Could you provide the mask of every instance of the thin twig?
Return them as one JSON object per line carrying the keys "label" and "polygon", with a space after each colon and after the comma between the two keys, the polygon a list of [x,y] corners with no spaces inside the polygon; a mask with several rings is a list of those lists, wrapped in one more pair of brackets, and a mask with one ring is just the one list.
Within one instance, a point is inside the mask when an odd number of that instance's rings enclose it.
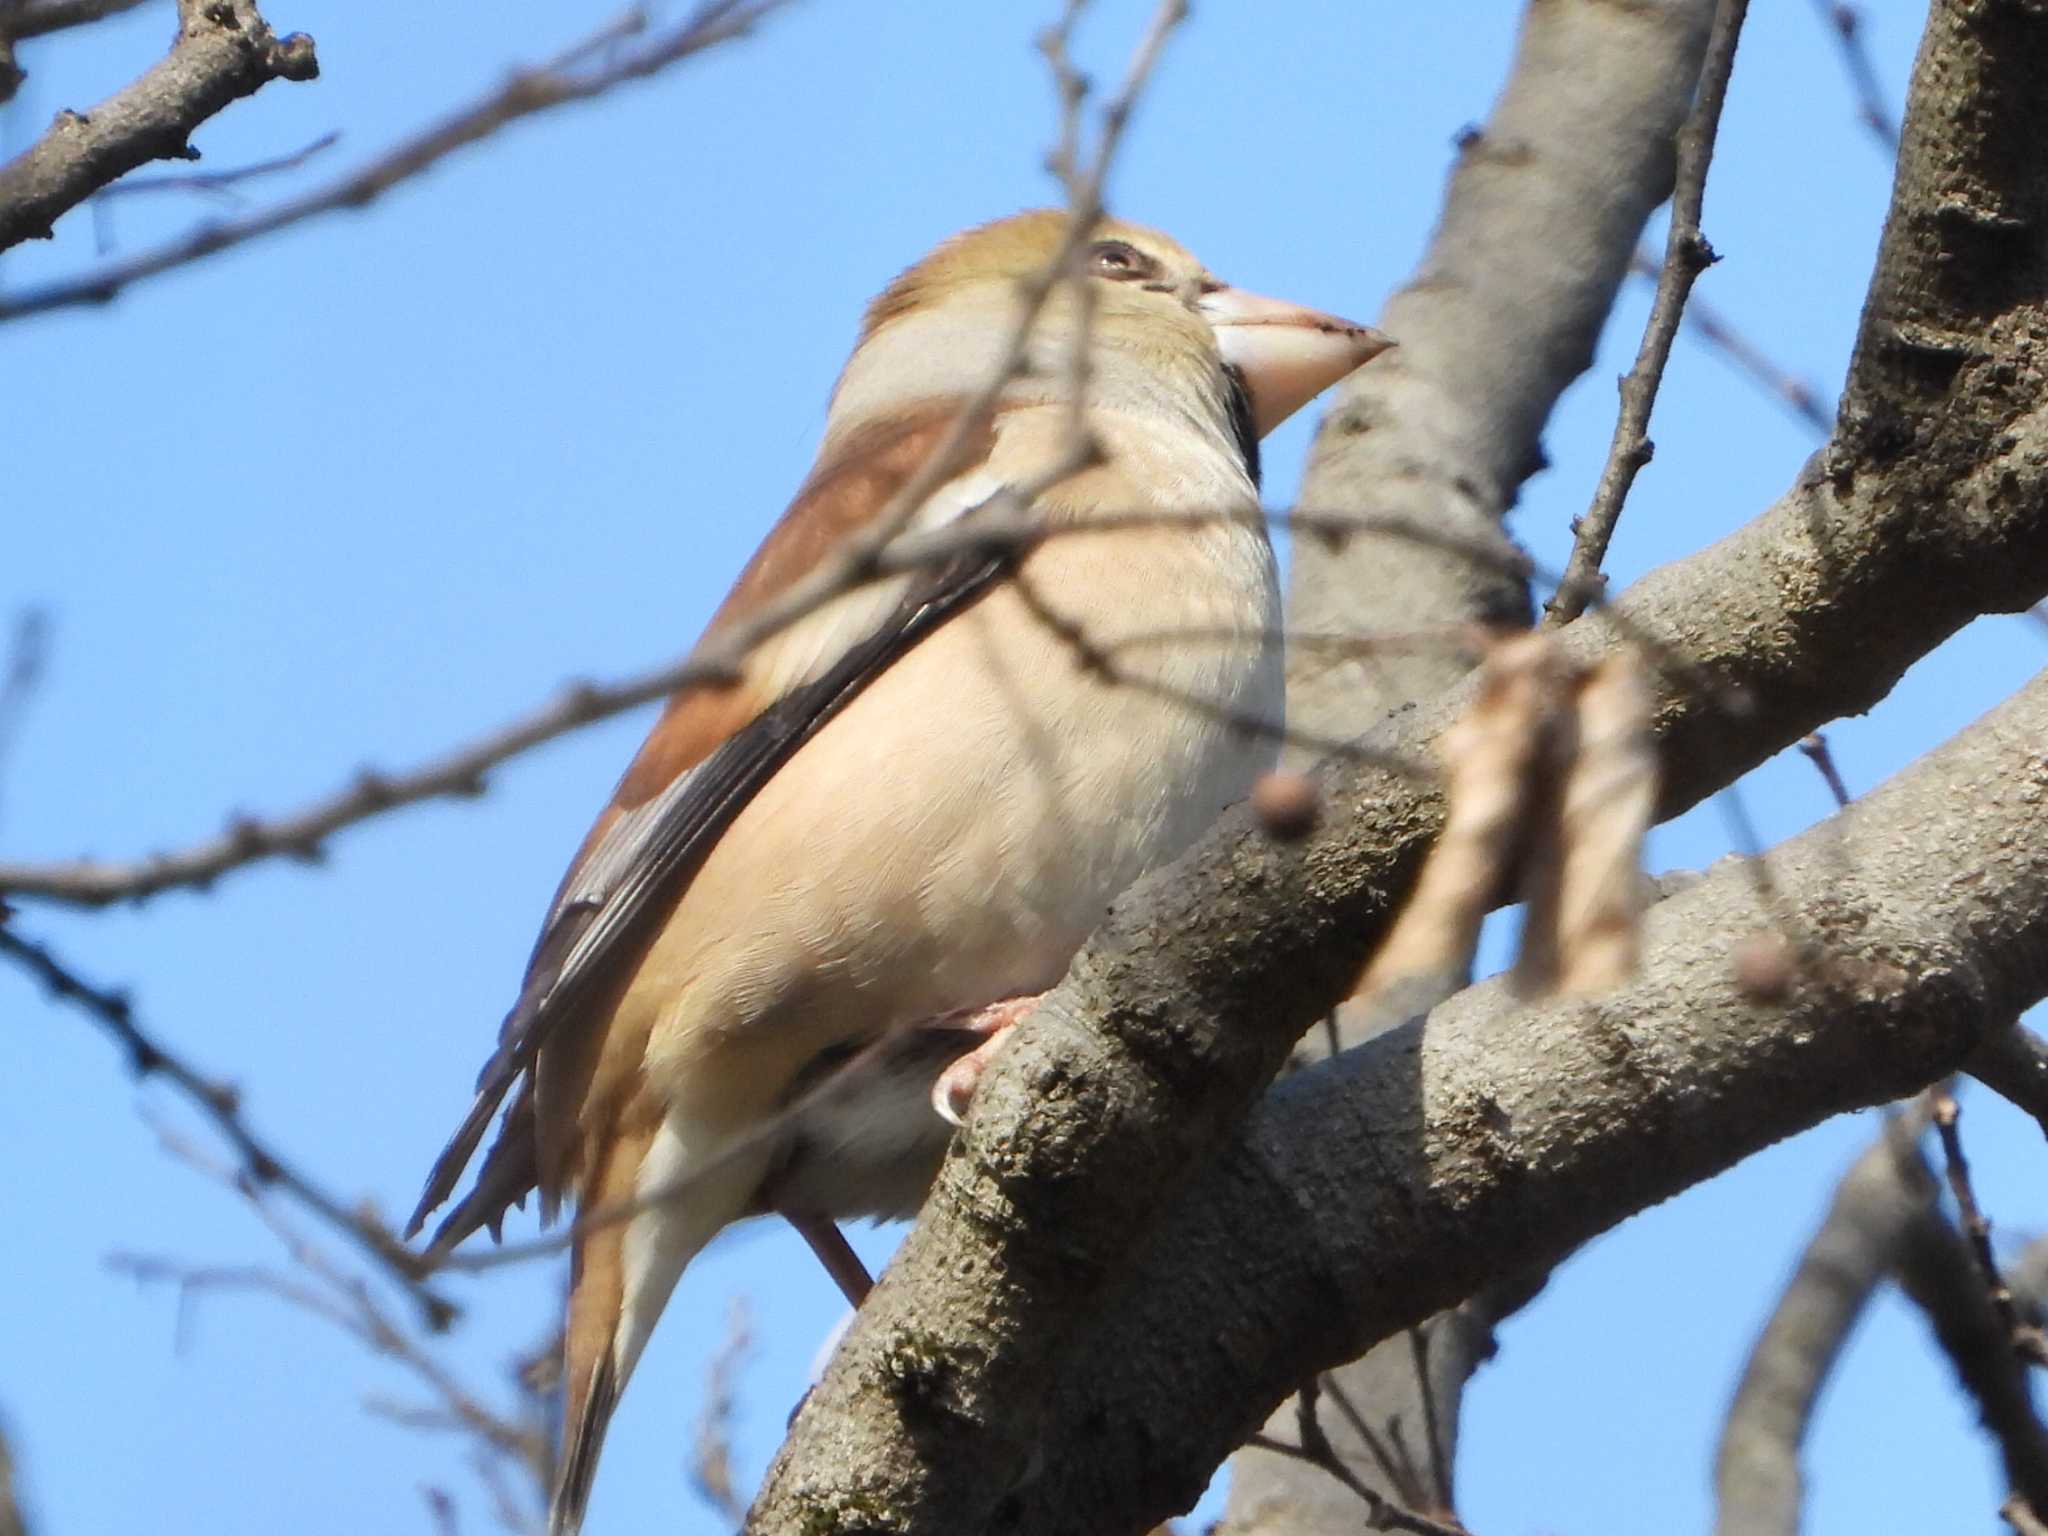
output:
{"label": "thin twig", "polygon": [[1826,736],[1818,731],[1803,738],[1798,744],[1798,749],[1814,766],[1825,782],[1839,809],[1846,809],[1851,801],[1850,793],[1832,755]]}
{"label": "thin twig", "polygon": [[1621,405],[1607,459],[1589,509],[1575,525],[1575,541],[1562,584],[1547,606],[1546,623],[1560,625],[1578,617],[1605,586],[1601,567],[1634,479],[1654,453],[1647,429],[1685,304],[1697,276],[1717,258],[1700,230],[1705,184],[1748,0],[1720,0],[1703,64],[1698,96],[1678,139],[1676,180],[1667,241],[1655,298],[1634,365],[1620,383]]}
{"label": "thin twig", "polygon": [[[939,565],[964,553],[1007,553],[1017,558],[1048,537],[1084,537],[1202,517],[1199,512],[1109,514],[1055,527],[1029,506],[1037,491],[1070,473],[1081,457],[1078,452],[1043,476],[995,496],[948,528],[901,537],[879,549],[850,544],[743,624],[731,626],[681,661],[610,684],[572,684],[554,700],[494,730],[414,767],[393,771],[362,768],[349,783],[296,810],[265,818],[236,816],[222,832],[178,850],[129,861],[76,860],[0,863],[0,895],[91,907],[145,900],[174,889],[206,889],[221,877],[251,864],[282,858],[318,864],[333,834],[403,807],[444,798],[476,798],[484,793],[489,772],[548,741],[686,689],[730,684],[751,648],[832,600],[861,585]],[[1323,537],[1371,533],[1422,541],[1482,559],[1528,563],[1517,550],[1485,547],[1400,520],[1339,513],[1294,512],[1262,515]],[[1317,738],[1304,743],[1323,751],[1348,750],[1350,744]],[[924,497],[941,482],[909,487]]]}
{"label": "thin twig", "polygon": [[1422,1326],[1407,1329],[1411,1350],[1412,1364],[1422,1409],[1430,1470],[1434,1478],[1437,1507],[1448,1509],[1453,1507],[1449,1465],[1428,1365],[1429,1337]]}
{"label": "thin twig", "polygon": [[349,1207],[289,1161],[276,1147],[258,1136],[247,1124],[239,1091],[198,1071],[141,1027],[126,995],[89,984],[45,946],[25,939],[0,923],[0,952],[34,975],[54,997],[79,1007],[124,1049],[130,1069],[138,1079],[162,1078],[198,1108],[235,1152],[241,1172],[254,1188],[279,1188],[370,1257],[381,1270],[413,1298],[429,1330],[444,1331],[458,1314],[456,1306],[423,1283],[427,1267],[366,1210]]}
{"label": "thin twig", "polygon": [[1838,50],[1857,101],[1858,117],[1886,152],[1896,152],[1899,142],[1899,128],[1884,100],[1883,91],[1862,34],[1863,17],[1858,7],[1843,0],[1812,0],[1816,13],[1837,41]]}
{"label": "thin twig", "polygon": [[685,20],[629,50],[621,48],[596,69],[578,73],[576,67],[611,45],[647,30],[647,11],[638,5],[544,64],[514,72],[497,91],[441,119],[363,166],[328,185],[235,220],[210,222],[157,248],[100,269],[0,299],[0,320],[81,304],[106,302],[138,282],[319,215],[361,208],[456,151],[494,135],[511,122],[553,108],[593,98],[627,82],[645,79],[680,61],[748,33],[760,20],[793,0],[707,0]]}
{"label": "thin twig", "polygon": [[725,1339],[710,1363],[703,1407],[693,1433],[687,1473],[692,1486],[712,1509],[737,1530],[745,1521],[747,1502],[734,1485],[732,1451],[738,1373],[754,1342],[745,1299],[735,1296],[730,1305]]}
{"label": "thin twig", "polygon": [[10,4],[0,8],[0,34],[12,40],[22,40],[91,23],[136,7],[146,0],[11,0]]}
{"label": "thin twig", "polygon": [[227,1165],[160,1123],[154,1127],[167,1153],[244,1198],[309,1284],[259,1266],[193,1266],[161,1257],[117,1253],[108,1256],[108,1265],[141,1281],[171,1281],[179,1287],[181,1339],[190,1304],[207,1289],[239,1289],[265,1292],[323,1319],[377,1355],[393,1360],[425,1386],[436,1403],[432,1408],[398,1404],[377,1396],[365,1400],[366,1412],[415,1427],[462,1433],[472,1438],[479,1453],[520,1467],[535,1502],[543,1501],[552,1479],[552,1443],[523,1368],[511,1373],[527,1411],[524,1423],[494,1410],[393,1318],[361,1276],[349,1271],[283,1219],[241,1169]]}
{"label": "thin twig", "polygon": [[[1697,295],[1688,297],[1683,316],[1683,329],[1694,333],[1823,439],[1832,431],[1832,420],[1815,385],[1779,365],[1719,310]],[[1638,248],[1631,258],[1631,270],[1655,284],[1662,274],[1662,261],[1646,249]]]}
{"label": "thin twig", "polygon": [[1991,1224],[1978,1205],[1958,1129],[1959,1108],[1953,1094],[1941,1093],[1934,1103],[1934,1122],[1943,1146],[1950,1190],[1957,1207],[1961,1225],[1987,1293],[2013,1351],[2036,1365],[2048,1365],[2048,1336],[2020,1316],[2015,1300],[1997,1265],[1990,1243]]}
{"label": "thin twig", "polygon": [[340,130],[330,130],[296,151],[225,170],[166,174],[148,177],[128,177],[96,193],[96,201],[103,202],[140,193],[171,191],[221,192],[252,180],[298,168],[340,142]]}
{"label": "thin twig", "polygon": [[1254,1434],[1246,1444],[1318,1467],[1344,1485],[1366,1505],[1366,1523],[1371,1529],[1409,1532],[1419,1536],[1470,1536],[1462,1523],[1440,1521],[1390,1500],[1359,1478],[1335,1451],[1319,1422],[1317,1406],[1320,1390],[1319,1381],[1306,1383],[1297,1397],[1297,1424],[1303,1443],[1293,1446],[1264,1434]]}
{"label": "thin twig", "polygon": [[50,625],[47,611],[33,606],[22,609],[16,617],[13,635],[0,676],[0,769],[10,754],[28,706],[42,682],[48,658]]}
{"label": "thin twig", "polygon": [[[1549,581],[1550,574],[1500,536],[1478,539],[1421,526],[1404,517],[1309,510],[1210,513],[1197,509],[1108,512],[1055,526],[1029,504],[1039,490],[1071,473],[1086,449],[1042,476],[997,494],[945,528],[903,535],[874,550],[868,538],[847,546],[744,622],[727,627],[682,661],[613,684],[572,684],[553,701],[483,736],[407,770],[361,769],[348,784],[297,810],[266,818],[235,816],[223,832],[175,851],[129,861],[0,862],[0,895],[89,907],[144,901],[172,889],[206,889],[225,874],[275,858],[321,863],[332,835],[400,808],[441,798],[476,798],[484,793],[489,772],[543,743],[683,690],[731,683],[752,647],[857,586],[935,567],[963,554],[1004,554],[1016,562],[1045,539],[1100,536],[1138,527],[1257,519],[1329,540],[1366,535],[1406,539],[1525,577]],[[1657,671],[1737,718],[1749,712],[1747,697],[1686,663],[1672,647],[1610,608],[1607,617]],[[1423,764],[1373,755],[1356,743],[1294,730],[1282,737],[1318,753],[1379,762],[1399,773],[1429,773]],[[1434,644],[1427,633],[1406,640],[1290,635],[1290,643],[1313,646]],[[1084,662],[1149,643],[1158,637],[1141,635],[1083,648]],[[1260,734],[1273,732],[1270,722],[1231,721]]]}
{"label": "thin twig", "polygon": [[1413,1468],[1402,1466],[1387,1444],[1367,1421],[1338,1376],[1333,1373],[1319,1378],[1319,1387],[1323,1395],[1336,1404],[1354,1433],[1372,1457],[1389,1486],[1409,1505],[1419,1505],[1427,1492],[1413,1480]]}

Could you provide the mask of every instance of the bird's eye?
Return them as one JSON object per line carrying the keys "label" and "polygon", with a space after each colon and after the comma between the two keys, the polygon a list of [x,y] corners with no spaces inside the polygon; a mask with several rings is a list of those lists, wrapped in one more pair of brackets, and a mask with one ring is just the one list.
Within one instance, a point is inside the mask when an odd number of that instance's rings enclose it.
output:
{"label": "bird's eye", "polygon": [[1148,276],[1157,265],[1128,243],[1115,240],[1106,240],[1095,244],[1090,251],[1091,268],[1098,275],[1117,280],[1132,280]]}

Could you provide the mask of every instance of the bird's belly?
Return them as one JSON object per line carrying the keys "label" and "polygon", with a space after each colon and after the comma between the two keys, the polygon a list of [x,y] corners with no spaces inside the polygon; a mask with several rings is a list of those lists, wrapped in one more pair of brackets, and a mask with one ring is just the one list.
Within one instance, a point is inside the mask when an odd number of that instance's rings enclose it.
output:
{"label": "bird's belly", "polygon": [[[894,664],[764,787],[707,860],[633,989],[658,1005],[647,1056],[650,1076],[680,1114],[744,1129],[774,1115],[815,1059],[939,1015],[1050,987],[1125,887],[1182,852],[1273,758],[1274,740],[1244,723],[1278,720],[1281,679],[1271,552],[1254,530],[1055,539],[1031,559],[1025,573],[1050,604],[1085,585],[1090,601],[1072,612],[1111,670],[1106,677],[1012,590],[1000,589]],[[921,1061],[901,1074],[922,1080],[874,1092],[812,1138],[836,1142],[849,1176],[825,1181],[852,1191],[922,1185],[948,1131],[923,1100],[939,1065]],[[892,1209],[899,1199],[866,1199],[861,1210]]]}

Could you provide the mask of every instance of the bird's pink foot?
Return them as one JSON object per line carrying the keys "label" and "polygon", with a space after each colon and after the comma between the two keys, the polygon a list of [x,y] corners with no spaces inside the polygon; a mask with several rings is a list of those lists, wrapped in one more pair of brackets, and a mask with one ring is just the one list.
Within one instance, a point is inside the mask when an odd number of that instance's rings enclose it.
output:
{"label": "bird's pink foot", "polygon": [[1007,999],[977,1010],[966,1010],[945,1020],[949,1026],[984,1036],[980,1044],[951,1064],[939,1075],[932,1089],[931,1101],[936,1112],[955,1127],[961,1125],[983,1073],[1007,1040],[1008,1031],[1037,1005],[1043,993]]}

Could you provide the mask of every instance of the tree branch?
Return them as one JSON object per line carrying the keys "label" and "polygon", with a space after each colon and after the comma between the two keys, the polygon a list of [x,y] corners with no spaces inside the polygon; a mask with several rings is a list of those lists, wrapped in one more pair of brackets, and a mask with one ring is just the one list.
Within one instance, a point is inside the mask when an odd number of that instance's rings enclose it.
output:
{"label": "tree branch", "polygon": [[278,39],[251,0],[180,0],[180,31],[168,57],[87,114],[63,111],[41,140],[0,169],[0,252],[28,239],[49,238],[57,218],[127,172],[156,159],[195,159],[188,137],[201,123],[274,79],[311,80],[319,73],[312,38],[298,32]]}
{"label": "tree branch", "polygon": [[10,101],[27,75],[16,62],[15,45],[18,41],[93,22],[137,6],[143,0],[8,0],[0,5],[0,106]]}
{"label": "tree branch", "polygon": [[1718,1443],[1714,1469],[1717,1536],[1797,1536],[1802,1526],[1805,1487],[1799,1456],[1821,1390],[1864,1307],[1897,1264],[1908,1228],[1934,1205],[1935,1185],[1913,1147],[1932,1119],[1924,1095],[1902,1115],[1891,1119],[1837,1185],[1828,1213],[1808,1244],[1746,1361]]}
{"label": "tree branch", "polygon": [[2016,1021],[2010,1027],[1993,1032],[1965,1066],[1969,1074],[2031,1116],[2048,1135],[2048,1040]]}
{"label": "tree branch", "polygon": [[[2029,1366],[2013,1348],[2012,1327],[1983,1284],[1968,1241],[1930,1201],[1905,1229],[1897,1256],[1898,1277],[1903,1290],[1921,1308],[1998,1451],[2012,1493],[2032,1511],[2048,1510],[2048,1434],[2033,1404]],[[1931,1180],[1923,1163],[1919,1175]]]}
{"label": "tree branch", "polygon": [[[1342,1183],[1317,1182],[1317,1167],[1285,1161],[1307,1183],[1261,1179],[1247,1232],[1336,1203],[1368,1207],[1397,1232],[1414,1212],[1380,1207],[1387,1190],[1429,1199],[1423,1174],[1436,1169],[1456,1200],[1498,1194],[1497,1225],[1439,1212],[1469,1268],[1450,1284],[1432,1260],[1371,1272],[1385,1233],[1351,1232],[1352,1257],[1369,1272],[1311,1273],[1284,1311],[1239,1286],[1299,1249],[1238,1246],[1214,1234],[1208,1258],[1184,1265],[1176,1281],[1147,1270],[1156,1295],[1173,1295],[1179,1318],[1161,1318],[1149,1296],[1118,1288],[1147,1232],[1222,1142],[1306,1024],[1326,1013],[1350,983],[1411,880],[1442,812],[1434,791],[1365,761],[1326,764],[1318,775],[1326,813],[1301,841],[1277,845],[1236,812],[1186,859],[1130,891],[982,1083],[964,1133],[908,1241],[812,1393],[751,1517],[756,1531],[954,1531],[981,1528],[998,1510],[1108,1507],[1149,1516],[1174,1507],[1261,1415],[1313,1371],[1467,1294],[1466,1277],[1556,1257],[1636,1199],[1660,1198],[1815,1117],[1916,1089],[1960,1059],[1957,1019],[2014,1013],[2042,949],[2014,952],[2009,933],[2046,913],[2025,839],[1991,846],[1969,841],[1980,826],[2011,833],[2041,790],[2037,737],[1977,773],[1967,745],[1938,760],[1956,777],[1941,806],[1971,807],[1970,827],[1951,829],[1904,797],[1928,827],[1954,833],[1944,863],[1879,845],[1859,860],[1854,828],[1881,824],[1880,797],[1845,814],[1826,843],[1825,880],[1772,878],[1804,914],[1821,955],[1854,959],[1886,937],[1869,967],[1828,971],[1822,1008],[1799,1008],[1783,1031],[1715,1033],[1707,1008],[1690,1034],[1703,1050],[1681,1079],[1651,1061],[1574,1124],[1592,1135],[1606,1162],[1594,1183],[1536,1189],[1526,1158],[1493,1158],[1516,1124],[1495,1085],[1414,1072],[1415,1031],[1348,1053],[1391,1068],[1392,1099],[1347,1143]],[[2048,415],[2034,334],[2047,322],[2048,231],[2029,214],[2048,183],[2048,19],[2019,2],[1937,0],[1841,436],[1781,503],[1731,538],[1638,584],[1608,613],[1565,632],[1582,659],[1637,637],[1662,663],[1657,715],[1667,815],[1844,711],[1870,707],[1905,667],[1973,616],[2027,607],[2048,589]],[[1229,1365],[1232,1380],[1176,1378],[1174,1399],[1123,1422],[1142,1448],[1054,1389],[1071,1350],[1097,1365],[1171,1357],[1084,1342],[1090,1320],[1144,1317],[1200,1369]],[[1624,1007],[1537,1011],[1535,1034],[1551,1051],[1515,1091],[1590,1074],[1589,1087],[1637,1052]],[[1746,876],[1675,897],[1652,913],[1651,926],[1689,919],[1673,944],[1724,946],[1743,927],[1769,926]],[[1480,1139],[1358,1190],[1357,1169],[1389,1161],[1419,1094]],[[1996,281],[2004,308],[1988,326],[1952,327],[1938,375],[1890,343]],[[1367,744],[1418,757],[1460,702],[1456,698],[1403,717]],[[1912,875],[1893,906],[1843,904],[1859,876]],[[1455,1033],[1497,990],[1480,987],[1431,1022]],[[1077,1489],[1120,1452],[1123,1488],[1084,1500]],[[1259,1336],[1262,1318],[1320,1331],[1314,1349]],[[1361,1327],[1352,1285],[1377,1282],[1386,1301]],[[1601,1027],[1561,1040],[1542,1021],[1579,1017]],[[1746,1050],[1759,1053],[1728,1104],[1718,1100]],[[1689,975],[1721,977],[1726,950],[1711,948]],[[1977,906],[2002,873],[2012,890],[1993,910]],[[1299,1073],[1275,1094],[1299,1109]],[[1998,246],[1975,238],[1989,210]],[[1958,231],[1945,260],[1932,231]],[[1215,1348],[1214,1328],[1229,1317],[1229,1348]],[[1893,925],[1916,914],[1933,938]]]}
{"label": "tree branch", "polygon": [[[1388,300],[1379,323],[1401,346],[1347,380],[1316,435],[1300,500],[1305,507],[1352,508],[1447,534],[1474,546],[1505,544],[1499,525],[1525,479],[1544,465],[1539,437],[1560,394],[1587,368],[1647,217],[1671,192],[1674,141],[1696,86],[1714,0],[1620,7],[1597,0],[1554,0],[1525,9],[1512,69],[1484,126],[1463,136],[1438,225],[1416,274]],[[1288,603],[1292,628],[1331,633],[1429,631],[1453,618],[1522,623],[1529,611],[1525,581],[1510,568],[1368,535],[1294,541]],[[1463,674],[1465,663],[1444,655],[1363,656],[1289,656],[1289,718],[1320,736],[1353,737],[1396,707],[1438,694]]]}
{"label": "tree branch", "polygon": [[[1303,497],[1309,504],[1386,508],[1407,522],[1505,546],[1497,527],[1521,479],[1542,463],[1537,438],[1561,391],[1585,368],[1646,219],[1672,186],[1674,140],[1693,94],[1715,0],[1636,9],[1571,0],[1526,7],[1513,65],[1485,127],[1465,136],[1432,245],[1408,283],[1389,301],[1382,324],[1402,341],[1398,351],[1353,377],[1319,433]],[[1440,544],[1340,532],[1294,539],[1290,582],[1289,717],[1295,731],[1341,739],[1451,686],[1468,666],[1460,648],[1437,643],[1405,650],[1309,648],[1299,637],[1372,631],[1421,637],[1527,615],[1527,583],[1510,562],[1479,562]],[[1407,1339],[1393,1339],[1329,1377],[1331,1400],[1357,1406],[1371,1426],[1326,1414],[1329,1443],[1355,1477],[1394,1500],[1447,1509],[1463,1382],[1492,1351],[1494,1326],[1542,1282],[1529,1275],[1421,1325],[1428,1369],[1420,1373]],[[1254,1452],[1234,1463],[1225,1530],[1257,1533],[1281,1523],[1291,1536],[1356,1529],[1357,1498],[1310,1465]],[[1429,1418],[1437,1435],[1410,1434],[1408,1446],[1423,1462],[1421,1488],[1403,1486],[1371,1449],[1390,1423],[1413,1432]],[[1276,1440],[1290,1434],[1295,1407],[1281,1404],[1267,1430]],[[1314,1034],[1301,1042],[1304,1058],[1320,1056]]]}
{"label": "tree branch", "polygon": [[428,1267],[367,1210],[351,1207],[313,1179],[247,1124],[237,1088],[206,1076],[144,1029],[125,995],[87,983],[45,947],[23,938],[0,920],[0,953],[23,967],[55,997],[84,1011],[125,1051],[130,1069],[138,1079],[157,1077],[168,1082],[207,1119],[233,1151],[252,1189],[278,1188],[360,1249],[419,1306],[425,1325],[436,1332],[445,1329],[457,1314],[457,1308],[424,1282]]}
{"label": "tree branch", "polygon": [[1887,104],[1862,35],[1863,17],[1858,7],[1843,0],[1812,0],[1816,13],[1834,36],[1846,75],[1857,100],[1858,118],[1873,136],[1881,150],[1889,153],[1897,148],[1899,134]]}
{"label": "tree branch", "polygon": [[1667,241],[1652,307],[1633,367],[1620,382],[1620,408],[1608,454],[1590,506],[1575,526],[1575,540],[1562,583],[1547,608],[1546,622],[1563,624],[1579,616],[1606,585],[1601,570],[1611,538],[1635,479],[1654,451],[1646,432],[1688,297],[1698,276],[1718,258],[1700,229],[1705,186],[1748,0],[1719,0],[1696,101],[1678,138],[1678,170]]}
{"label": "tree branch", "polygon": [[626,82],[646,78],[677,62],[749,32],[761,19],[792,0],[705,0],[682,22],[608,58],[595,69],[577,72],[590,56],[646,28],[646,11],[636,6],[548,63],[514,72],[500,89],[440,120],[361,167],[326,186],[239,219],[207,223],[165,245],[76,277],[0,299],[0,321],[78,304],[107,302],[132,284],[316,216],[361,208],[453,153],[494,134],[515,120],[566,104],[588,100]]}
{"label": "tree branch", "polygon": [[0,33],[16,41],[88,24],[136,7],[146,0],[13,0],[8,8],[0,14]]}
{"label": "tree branch", "polygon": [[[1834,1114],[1903,1097],[1954,1069],[1989,1020],[2048,994],[2048,691],[2047,674],[1995,713],[1852,808],[1770,854],[1775,903],[1760,894],[1752,868],[1728,864],[1649,912],[1641,977],[1608,999],[1527,1007],[1494,981],[1469,989],[1429,1018],[1282,1081],[1176,1204],[1132,1271],[1103,1291],[1043,1409],[1037,1480],[1007,1490],[991,1483],[989,1532],[1063,1536],[1136,1529],[1195,1498],[1216,1459],[1239,1442],[1296,1382],[1472,1292],[1498,1274],[1553,1261],[1620,1220]],[[1774,928],[1786,913],[1811,940],[1810,958],[1781,1004],[1759,1004],[1740,987],[1729,952],[1742,932]],[[990,1436],[977,1418],[1003,1400],[948,1387],[938,1401],[972,1404],[976,1419],[921,1419],[926,1454],[973,1454]],[[914,1519],[864,1529],[935,1530]],[[863,1343],[858,1328],[826,1383]],[[876,1296],[910,1277],[891,1269]],[[873,1487],[874,1508],[898,1508]]]}

